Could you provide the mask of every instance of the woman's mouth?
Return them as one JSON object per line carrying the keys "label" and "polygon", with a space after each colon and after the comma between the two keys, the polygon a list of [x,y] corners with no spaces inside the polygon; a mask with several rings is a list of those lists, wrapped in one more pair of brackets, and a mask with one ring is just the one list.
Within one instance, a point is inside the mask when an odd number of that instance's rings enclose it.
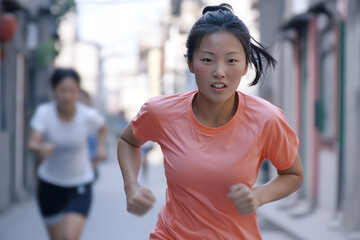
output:
{"label": "woman's mouth", "polygon": [[221,89],[226,87],[227,86],[223,83],[215,83],[211,84],[211,87],[218,89]]}

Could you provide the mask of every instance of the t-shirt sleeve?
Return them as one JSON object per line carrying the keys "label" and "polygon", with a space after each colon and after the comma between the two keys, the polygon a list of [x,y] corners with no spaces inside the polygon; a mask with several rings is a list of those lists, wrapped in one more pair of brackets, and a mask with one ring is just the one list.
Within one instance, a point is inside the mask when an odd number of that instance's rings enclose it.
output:
{"label": "t-shirt sleeve", "polygon": [[263,130],[262,134],[260,138],[260,142],[262,151],[262,156],[267,159],[271,161],[274,166],[279,170],[283,170],[291,167],[295,160],[298,150],[299,140],[295,132],[289,125],[282,111],[278,108],[274,106],[274,110],[272,116],[266,123]]}
{"label": "t-shirt sleeve", "polygon": [[150,99],[145,103],[143,104],[140,110],[134,118],[132,119],[131,124],[132,130],[135,137],[144,142],[151,140],[151,141],[158,142],[159,137],[161,130],[160,122],[158,121],[159,117],[157,113],[158,111],[156,101],[155,99]]}
{"label": "t-shirt sleeve", "polygon": [[90,108],[89,109],[89,115],[90,125],[91,129],[96,130],[98,130],[101,126],[105,124],[105,119],[96,109]]}
{"label": "t-shirt sleeve", "polygon": [[30,126],[35,130],[43,133],[45,131],[46,121],[46,111],[45,106],[40,106],[36,108],[35,112],[30,121]]}

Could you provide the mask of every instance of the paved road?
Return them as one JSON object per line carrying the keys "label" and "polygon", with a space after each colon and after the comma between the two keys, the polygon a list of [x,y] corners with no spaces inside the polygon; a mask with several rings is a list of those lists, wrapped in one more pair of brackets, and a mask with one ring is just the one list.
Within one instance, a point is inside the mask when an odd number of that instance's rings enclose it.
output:
{"label": "paved road", "polygon": [[[164,203],[164,198],[165,184],[163,170],[161,165],[154,165],[150,166],[147,181],[143,177],[141,182],[152,189],[157,199],[155,206],[146,216],[140,218],[127,213],[125,209],[125,205],[122,181],[119,169],[115,159],[102,164],[100,168],[100,177],[94,186],[94,200],[88,221],[81,239],[86,240],[94,240],[105,239],[114,240],[118,239],[125,240],[137,240],[148,239],[149,232],[155,225],[158,211]],[[17,204],[8,211],[0,216],[0,240],[17,240],[30,239],[39,240],[46,239],[47,236],[39,215],[35,200],[33,198],[20,204]],[[296,240],[263,219],[259,219],[260,224],[264,240]]]}

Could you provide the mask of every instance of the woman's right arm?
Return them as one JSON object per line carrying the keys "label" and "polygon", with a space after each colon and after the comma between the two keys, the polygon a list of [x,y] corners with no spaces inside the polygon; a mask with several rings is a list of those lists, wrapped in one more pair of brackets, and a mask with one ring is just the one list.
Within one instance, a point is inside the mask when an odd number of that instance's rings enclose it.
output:
{"label": "woman's right arm", "polygon": [[141,162],[141,152],[140,147],[144,143],[135,137],[132,131],[130,123],[124,130],[118,141],[117,155],[123,178],[125,191],[127,200],[127,210],[131,213],[140,216],[144,215],[147,211],[151,209],[155,201],[155,198],[150,190],[142,186],[138,183],[138,175],[140,170]]}
{"label": "woman's right arm", "polygon": [[54,145],[49,143],[43,142],[43,133],[34,129],[33,129],[30,135],[28,143],[28,149],[41,157],[42,160],[50,156],[55,148]]}

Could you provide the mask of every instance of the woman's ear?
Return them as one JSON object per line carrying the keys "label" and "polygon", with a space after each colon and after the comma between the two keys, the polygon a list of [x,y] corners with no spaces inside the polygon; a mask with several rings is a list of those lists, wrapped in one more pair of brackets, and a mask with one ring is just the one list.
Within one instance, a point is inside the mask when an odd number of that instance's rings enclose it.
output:
{"label": "woman's ear", "polygon": [[188,62],[189,71],[192,73],[194,73],[194,69],[193,64],[192,62]]}

